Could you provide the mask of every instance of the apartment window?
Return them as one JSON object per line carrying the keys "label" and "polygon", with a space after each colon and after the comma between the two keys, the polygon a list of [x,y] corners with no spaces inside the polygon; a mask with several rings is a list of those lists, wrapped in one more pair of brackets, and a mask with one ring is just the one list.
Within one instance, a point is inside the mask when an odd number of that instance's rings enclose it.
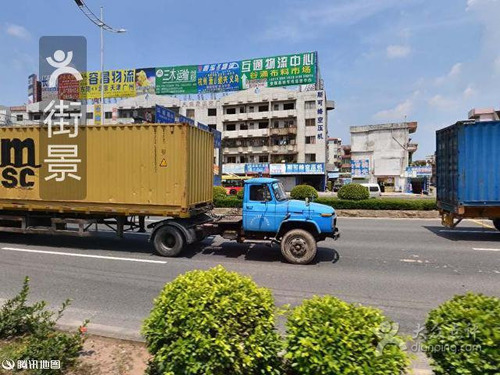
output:
{"label": "apartment window", "polygon": [[216,130],[216,124],[208,124],[208,127],[212,130]]}
{"label": "apartment window", "polygon": [[23,115],[22,114],[20,115],[16,115],[16,121],[19,121],[17,122],[22,121],[23,121]]}
{"label": "apartment window", "polygon": [[208,108],[208,116],[216,116],[217,114],[217,109],[215,108]]}
{"label": "apartment window", "polygon": [[279,128],[279,121],[275,121],[274,124],[274,128]]}
{"label": "apartment window", "polygon": [[261,163],[267,163],[268,161],[268,157],[267,155],[263,155],[258,157],[258,162]]}
{"label": "apartment window", "polygon": [[249,106],[249,112],[254,112],[254,107],[253,106]]}
{"label": "apartment window", "polygon": [[241,123],[240,126],[240,130],[248,130],[248,125],[245,123]]}
{"label": "apartment window", "polygon": [[240,109],[240,113],[245,113],[246,111],[245,106],[241,106]]}
{"label": "apartment window", "polygon": [[311,118],[309,119],[305,119],[305,125],[308,126],[315,126],[316,124],[316,120],[315,118]]}
{"label": "apartment window", "polygon": [[33,116],[33,120],[41,120],[41,115],[39,114],[34,114]]}
{"label": "apartment window", "polygon": [[306,136],[305,139],[305,143],[308,144],[315,144],[316,142],[316,137],[314,136]]}
{"label": "apartment window", "polygon": [[194,119],[195,117],[195,109],[186,109],[186,117]]}
{"label": "apartment window", "polygon": [[308,162],[316,162],[316,154],[305,154],[305,161]]}
{"label": "apartment window", "polygon": [[105,119],[111,119],[112,117],[112,112],[105,112]]}
{"label": "apartment window", "polygon": [[316,105],[315,101],[306,101],[305,104],[305,108],[306,110],[311,109],[315,109],[315,103]]}
{"label": "apartment window", "polygon": [[87,112],[86,114],[86,118],[91,120],[92,118],[93,120],[94,115],[93,117],[93,112]]}
{"label": "apartment window", "polygon": [[236,108],[227,108],[226,110],[226,114],[236,114]]}
{"label": "apartment window", "polygon": [[236,163],[236,157],[232,156],[231,157],[227,157],[227,163]]}
{"label": "apartment window", "polygon": [[235,131],[236,129],[236,124],[227,124],[226,127],[226,131]]}
{"label": "apartment window", "polygon": [[291,102],[292,103],[284,103],[283,105],[283,109],[286,110],[291,110],[295,109],[295,103]]}
{"label": "apartment window", "polygon": [[269,122],[259,122],[258,125],[259,129],[267,129],[269,124],[267,123]]}
{"label": "apartment window", "polygon": [[274,110],[276,111],[279,110],[279,104],[274,104],[273,109]]}
{"label": "apartment window", "polygon": [[269,106],[267,105],[262,105],[258,107],[258,111],[261,112],[265,112],[269,110]]}

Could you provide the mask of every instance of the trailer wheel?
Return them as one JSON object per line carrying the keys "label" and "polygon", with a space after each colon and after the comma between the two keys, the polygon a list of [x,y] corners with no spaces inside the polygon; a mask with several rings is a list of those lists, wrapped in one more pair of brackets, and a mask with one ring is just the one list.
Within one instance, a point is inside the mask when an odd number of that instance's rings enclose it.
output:
{"label": "trailer wheel", "polygon": [[281,250],[282,254],[287,261],[293,264],[308,264],[315,258],[317,251],[317,243],[313,236],[307,231],[300,229],[294,229],[287,232],[284,236],[281,242]]}
{"label": "trailer wheel", "polygon": [[494,225],[496,229],[500,231],[500,219],[493,219],[493,225]]}
{"label": "trailer wheel", "polygon": [[155,232],[153,241],[154,247],[157,253],[162,256],[167,257],[174,257],[180,254],[184,247],[185,241],[182,235],[179,230],[171,226],[166,225],[161,227]]}

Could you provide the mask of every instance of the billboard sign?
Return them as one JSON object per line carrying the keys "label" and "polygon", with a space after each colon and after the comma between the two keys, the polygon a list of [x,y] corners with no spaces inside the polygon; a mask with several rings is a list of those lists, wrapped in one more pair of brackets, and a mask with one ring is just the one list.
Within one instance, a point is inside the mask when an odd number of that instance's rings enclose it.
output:
{"label": "billboard sign", "polygon": [[247,89],[255,87],[270,87],[311,84],[316,83],[316,65],[317,57],[316,52],[306,52],[297,54],[276,56],[246,60],[241,61],[241,89]]}
{"label": "billboard sign", "polygon": [[[120,70],[103,71],[104,94],[104,98],[111,98],[132,97],[136,96],[135,69],[124,69]],[[101,99],[101,71],[94,71],[82,73],[83,79],[80,83],[80,99]]]}
{"label": "billboard sign", "polygon": [[138,95],[147,93],[151,94],[155,94],[156,78],[156,73],[155,68],[143,68],[135,70],[135,76],[136,92]]}
{"label": "billboard sign", "polygon": [[180,66],[170,67],[156,68],[155,72],[156,78],[156,94],[190,94],[198,92],[197,83],[197,65],[188,65],[186,66]]}
{"label": "billboard sign", "polygon": [[411,166],[406,168],[405,177],[415,178],[420,177],[428,177],[432,176],[432,166]]}
{"label": "billboard sign", "polygon": [[176,113],[173,111],[165,107],[158,105],[156,105],[155,110],[155,116],[156,114],[155,121],[157,123],[175,123],[176,121]]}
{"label": "billboard sign", "polygon": [[240,62],[236,61],[230,62],[212,64],[207,64],[198,66],[197,77],[197,89],[199,93],[218,92],[236,91],[240,89]]}
{"label": "billboard sign", "polygon": [[226,164],[222,164],[222,170],[223,174],[245,174],[245,164],[243,163],[230,163]]}
{"label": "billboard sign", "polygon": [[61,74],[58,79],[58,95],[59,99],[66,100],[79,100],[79,90],[80,84],[72,74]]}
{"label": "billboard sign", "polygon": [[248,163],[246,164],[245,165],[245,172],[251,174],[269,174],[269,164],[267,163]]}
{"label": "billboard sign", "polygon": [[196,125],[195,124],[195,121],[192,119],[188,117],[182,115],[178,115],[178,121],[182,123],[186,123],[192,126]]}
{"label": "billboard sign", "polygon": [[361,159],[357,160],[351,160],[351,174],[352,178],[365,178],[369,176],[370,163],[370,159]]}

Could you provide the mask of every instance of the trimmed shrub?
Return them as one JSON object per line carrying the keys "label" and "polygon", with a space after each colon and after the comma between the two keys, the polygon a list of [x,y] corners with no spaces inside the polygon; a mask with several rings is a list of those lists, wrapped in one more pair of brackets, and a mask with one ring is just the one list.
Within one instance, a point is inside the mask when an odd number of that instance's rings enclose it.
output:
{"label": "trimmed shrub", "polygon": [[72,334],[56,330],[56,323],[62,316],[65,310],[70,305],[70,300],[66,300],[56,314],[46,310],[46,301],[37,302],[32,305],[27,304],[29,292],[29,278],[25,277],[20,293],[5,303],[0,310],[0,338],[12,341],[17,340],[18,349],[14,350],[10,359],[14,361],[35,359],[42,360],[56,359],[60,361],[60,369],[31,369],[29,373],[35,375],[60,374],[75,364],[83,347],[85,338],[82,334],[86,329],[88,321],[84,322],[79,331]]}
{"label": "trimmed shrub", "polygon": [[278,354],[281,347],[279,338],[275,330],[275,308],[273,298],[269,289],[259,287],[249,278],[225,270],[221,265],[207,271],[192,271],[180,276],[166,285],[154,302],[154,306],[143,326],[143,331],[150,353],[154,356],[150,364],[149,373],[170,374],[229,374],[233,375],[254,374],[280,374],[281,363]]}
{"label": "trimmed shrub", "polygon": [[296,185],[291,191],[290,196],[292,199],[305,200],[306,198],[313,199],[317,199],[318,197],[318,193],[314,187],[307,185]]}
{"label": "trimmed shrub", "polygon": [[498,374],[500,359],[500,299],[496,297],[490,297],[480,294],[468,293],[464,295],[456,296],[430,312],[426,321],[426,334],[424,344],[424,349],[428,357],[432,358],[432,364],[435,374]]}
{"label": "trimmed shrub", "polygon": [[241,200],[236,197],[232,196],[228,196],[223,198],[218,198],[214,200],[214,206],[220,208],[242,208],[242,200]]}
{"label": "trimmed shrub", "polygon": [[346,200],[362,200],[369,199],[369,192],[367,188],[359,184],[355,183],[351,183],[341,187],[338,192],[338,198]]}
{"label": "trimmed shrub", "polygon": [[236,195],[236,196],[239,200],[243,200],[244,196],[244,189],[242,189],[238,191]]}
{"label": "trimmed shrub", "polygon": [[220,186],[214,186],[213,189],[213,199],[216,200],[216,199],[225,198],[227,195],[226,189],[224,187]]}
{"label": "trimmed shrub", "polygon": [[286,344],[286,358],[287,373],[301,375],[334,374],[402,374],[410,363],[404,348],[404,340],[392,331],[392,322],[385,317],[378,309],[347,303],[331,296],[324,296],[306,300],[291,313],[286,324],[287,329]]}
{"label": "trimmed shrub", "polygon": [[428,211],[437,209],[436,201],[432,199],[403,199],[397,198],[385,199],[370,199],[354,201],[350,200],[343,200],[335,198],[325,197],[319,197],[316,202],[331,206],[336,209],[355,209],[378,210],[409,210]]}

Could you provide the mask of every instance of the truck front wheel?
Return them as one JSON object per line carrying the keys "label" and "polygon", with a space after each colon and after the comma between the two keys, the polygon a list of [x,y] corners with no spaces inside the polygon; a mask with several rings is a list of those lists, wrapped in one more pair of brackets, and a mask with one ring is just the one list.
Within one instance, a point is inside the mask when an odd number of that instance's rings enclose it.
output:
{"label": "truck front wheel", "polygon": [[498,219],[493,219],[493,225],[494,225],[496,229],[500,231],[500,218]]}
{"label": "truck front wheel", "polygon": [[281,243],[281,250],[282,254],[287,261],[294,264],[308,264],[315,258],[317,251],[317,246],[316,241],[310,233],[301,229],[294,229],[287,232],[283,237]]}
{"label": "truck front wheel", "polygon": [[157,253],[162,256],[169,257],[174,257],[180,254],[184,247],[185,241],[182,235],[179,230],[174,227],[166,225],[168,226],[163,226],[156,231],[153,240],[154,247]]}

